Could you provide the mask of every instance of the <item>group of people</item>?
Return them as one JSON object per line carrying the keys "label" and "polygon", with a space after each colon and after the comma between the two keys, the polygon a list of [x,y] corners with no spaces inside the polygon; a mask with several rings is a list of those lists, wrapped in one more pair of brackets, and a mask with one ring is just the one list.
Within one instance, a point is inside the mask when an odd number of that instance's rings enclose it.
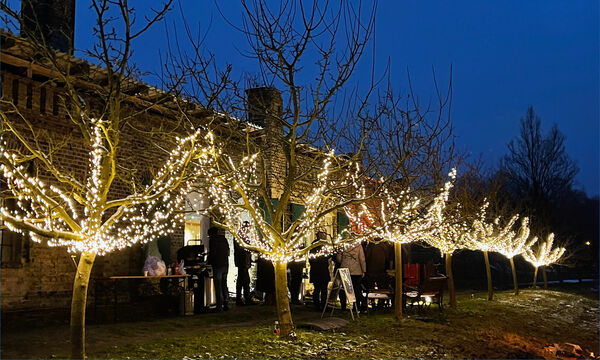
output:
{"label": "group of people", "polygon": [[[309,278],[314,287],[312,298],[315,309],[320,311],[326,306],[327,298],[328,284],[331,280],[330,261],[332,261],[335,268],[348,268],[350,273],[358,308],[365,309],[367,304],[363,294],[362,287],[366,289],[371,288],[376,284],[381,288],[391,285],[391,281],[386,272],[387,268],[392,268],[393,248],[386,242],[368,243],[365,248],[359,243],[347,248],[335,255],[327,257],[323,256],[309,259],[310,267]],[[208,231],[209,239],[208,263],[213,269],[213,278],[216,295],[216,311],[229,311],[228,300],[229,294],[227,286],[227,279],[230,249],[223,230],[212,226]],[[236,295],[236,306],[255,304],[250,290],[250,281],[249,270],[252,264],[252,254],[234,241],[234,261],[237,268]],[[275,301],[275,280],[273,263],[260,257],[257,261],[257,273],[256,290],[264,295],[263,299],[266,305],[273,305]],[[300,304],[300,294],[305,262],[290,262],[288,266],[288,286],[292,304]],[[346,309],[347,304],[345,292],[340,290],[339,294],[342,309]],[[318,232],[315,241],[324,240],[327,234],[323,232]],[[318,252],[319,248],[313,248],[312,253]]]}
{"label": "group of people", "polygon": [[[212,268],[216,302],[216,311],[225,311],[229,310],[228,300],[229,296],[227,282],[230,248],[223,230],[216,227],[212,227],[208,230],[209,240],[209,249],[207,261]],[[234,242],[234,263],[238,270],[236,285],[236,305],[250,305],[254,304],[250,290],[250,281],[249,270],[252,264],[252,259],[251,252],[243,248],[236,242]]]}
{"label": "group of people", "polygon": [[[333,261],[335,269],[340,268],[347,268],[350,274],[356,300],[357,307],[362,310],[366,309],[367,305],[367,301],[362,290],[372,288],[377,285],[382,288],[391,287],[392,283],[391,278],[387,273],[387,269],[393,268],[393,248],[387,242],[380,242],[378,243],[369,243],[365,246],[357,243],[331,257],[322,257],[310,259],[310,281],[314,284],[313,299],[313,304],[317,310],[321,310],[326,306],[327,298],[327,287],[330,280],[329,261]],[[345,310],[347,306],[346,291],[339,291],[339,297],[342,309]]]}

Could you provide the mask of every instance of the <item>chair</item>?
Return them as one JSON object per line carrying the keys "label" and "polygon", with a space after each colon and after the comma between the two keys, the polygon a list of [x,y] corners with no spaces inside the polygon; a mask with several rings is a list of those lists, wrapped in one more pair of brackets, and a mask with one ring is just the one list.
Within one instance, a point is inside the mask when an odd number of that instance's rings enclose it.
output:
{"label": "chair", "polygon": [[435,275],[425,279],[422,284],[415,287],[407,287],[404,295],[408,303],[412,306],[417,306],[420,312],[425,308],[429,308],[432,303],[434,303],[438,305],[440,311],[443,311],[443,294],[447,281],[447,277],[443,275]]}
{"label": "chair", "polygon": [[404,264],[403,269],[404,284],[410,286],[414,287],[419,285],[421,281],[421,277],[420,264]]}
{"label": "chair", "polygon": [[385,273],[380,274],[367,274],[363,283],[365,288],[367,303],[370,303],[373,309],[375,308],[375,302],[377,301],[378,306],[381,307],[391,305],[394,293],[392,285],[393,278]]}

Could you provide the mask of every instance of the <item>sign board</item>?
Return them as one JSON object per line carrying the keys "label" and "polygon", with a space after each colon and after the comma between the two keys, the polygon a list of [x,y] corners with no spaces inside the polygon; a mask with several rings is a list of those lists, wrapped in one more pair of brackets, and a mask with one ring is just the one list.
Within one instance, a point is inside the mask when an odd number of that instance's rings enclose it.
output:
{"label": "sign board", "polygon": [[[341,287],[343,289],[346,295],[346,299],[350,304],[350,308],[352,319],[354,319],[353,312],[353,308],[356,308],[356,299],[350,273],[348,268],[338,268],[335,275],[333,281],[328,284],[327,302],[325,307],[323,311],[321,316],[322,318],[328,306],[331,306],[331,316],[333,314],[339,293]],[[357,313],[358,316],[358,310]]]}
{"label": "sign board", "polygon": [[348,268],[340,268],[337,272],[341,280],[342,284],[342,286],[346,294],[347,300],[347,301],[351,303],[351,304],[356,302],[356,299],[350,273]]}

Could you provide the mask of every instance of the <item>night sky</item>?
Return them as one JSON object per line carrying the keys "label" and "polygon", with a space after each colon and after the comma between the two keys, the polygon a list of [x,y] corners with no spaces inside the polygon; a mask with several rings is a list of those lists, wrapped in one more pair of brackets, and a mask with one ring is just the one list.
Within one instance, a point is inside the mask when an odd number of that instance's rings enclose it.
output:
{"label": "night sky", "polygon": [[[403,1],[383,0],[379,2],[376,22],[375,67],[378,74],[382,74],[389,58],[393,82],[397,91],[407,93],[407,70],[417,94],[425,101],[433,95],[432,66],[440,84],[447,84],[451,65],[453,69],[453,92],[452,115],[458,147],[469,152],[475,158],[480,156],[491,168],[507,150],[507,143],[518,134],[520,119],[531,104],[542,121],[542,126],[546,131],[554,122],[565,135],[567,152],[577,163],[580,169],[575,186],[591,195],[599,194],[599,61],[599,5],[597,0],[485,1],[449,1],[445,0]],[[218,13],[214,2],[181,0],[180,4],[190,24],[199,24],[208,34],[204,45],[216,54],[219,64],[232,63],[236,75],[256,72],[256,64],[251,60],[242,57],[237,50],[246,48],[245,38],[231,29]],[[143,70],[158,71],[157,50],[166,48],[165,25],[159,25],[135,45],[135,60]],[[91,11],[77,1],[76,48],[89,47],[92,17]],[[232,22],[239,23],[240,11],[237,1],[220,2],[221,9]],[[359,84],[367,82],[370,76],[372,54],[368,52],[355,79]],[[166,18],[171,27],[180,24],[179,4]],[[140,7],[149,3],[138,1]]]}

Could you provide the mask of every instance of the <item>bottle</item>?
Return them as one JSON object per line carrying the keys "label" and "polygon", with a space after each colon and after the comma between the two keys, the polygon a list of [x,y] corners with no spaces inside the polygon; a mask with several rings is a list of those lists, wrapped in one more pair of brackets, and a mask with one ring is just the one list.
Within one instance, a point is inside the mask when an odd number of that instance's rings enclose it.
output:
{"label": "bottle", "polygon": [[176,260],[174,268],[174,274],[177,275],[179,274],[179,264],[177,260]]}
{"label": "bottle", "polygon": [[278,335],[280,333],[280,329],[279,322],[276,320],[274,323],[274,334]]}

